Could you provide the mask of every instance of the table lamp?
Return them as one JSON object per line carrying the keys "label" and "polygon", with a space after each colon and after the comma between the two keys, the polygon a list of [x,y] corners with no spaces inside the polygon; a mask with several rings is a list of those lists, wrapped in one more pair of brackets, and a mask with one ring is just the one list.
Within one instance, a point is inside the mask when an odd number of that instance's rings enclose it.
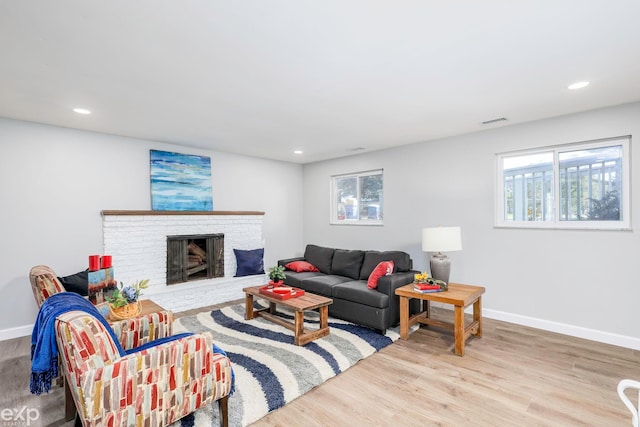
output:
{"label": "table lamp", "polygon": [[441,280],[448,283],[450,274],[450,259],[441,252],[457,251],[462,249],[461,244],[461,234],[460,227],[431,227],[422,229],[422,250],[426,252],[431,252],[430,263],[430,268],[432,277],[437,280]]}

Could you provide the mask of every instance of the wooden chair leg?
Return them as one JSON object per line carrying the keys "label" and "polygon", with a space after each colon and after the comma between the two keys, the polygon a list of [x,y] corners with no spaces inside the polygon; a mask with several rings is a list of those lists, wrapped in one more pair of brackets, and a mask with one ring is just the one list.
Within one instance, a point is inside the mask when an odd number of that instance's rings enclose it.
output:
{"label": "wooden chair leg", "polygon": [[65,377],[64,385],[65,403],[65,421],[69,421],[73,420],[76,414],[76,409],[72,394]]}
{"label": "wooden chair leg", "polygon": [[220,415],[220,423],[221,427],[228,427],[228,399],[228,395],[218,400],[219,411]]}

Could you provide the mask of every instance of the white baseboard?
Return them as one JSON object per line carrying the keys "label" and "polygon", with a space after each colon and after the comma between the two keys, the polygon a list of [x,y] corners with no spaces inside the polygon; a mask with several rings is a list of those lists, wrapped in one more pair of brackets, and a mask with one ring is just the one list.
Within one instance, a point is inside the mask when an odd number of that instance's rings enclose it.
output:
{"label": "white baseboard", "polygon": [[621,335],[562,323],[520,315],[489,309],[482,309],[484,317],[507,322],[535,328],[571,336],[627,348],[640,350],[640,338]]}
{"label": "white baseboard", "polygon": [[20,337],[29,336],[31,335],[33,328],[33,324],[23,326],[6,329],[0,330],[0,341],[2,341]]}

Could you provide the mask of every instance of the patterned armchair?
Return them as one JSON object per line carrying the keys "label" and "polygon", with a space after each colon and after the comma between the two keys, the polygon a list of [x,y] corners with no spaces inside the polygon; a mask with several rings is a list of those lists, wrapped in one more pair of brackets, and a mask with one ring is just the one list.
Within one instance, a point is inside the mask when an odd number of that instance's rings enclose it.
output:
{"label": "patterned armchair", "polygon": [[[173,315],[171,311],[166,310],[124,320],[109,321],[122,347],[126,350],[131,349],[157,339],[172,336]],[[66,291],[58,279],[55,273],[49,266],[39,265],[32,268],[29,275],[33,293],[38,307],[41,307],[44,301],[53,294]],[[75,412],[69,388],[65,383],[65,420],[73,419]]]}
{"label": "patterned armchair", "polygon": [[102,323],[90,314],[80,311],[70,311],[57,317],[55,333],[63,369],[78,411],[79,418],[84,426],[166,426],[218,399],[222,423],[225,427],[228,422],[227,402],[232,383],[231,363],[227,357],[213,352],[211,335],[207,333],[184,337],[121,357],[114,342]]}
{"label": "patterned armchair", "polygon": [[50,267],[42,265],[39,265],[32,268],[29,275],[33,293],[38,307],[41,307],[44,301],[50,296],[57,293],[66,291],[58,279],[56,275]]}
{"label": "patterned armchair", "polygon": [[[173,315],[170,310],[163,311],[140,316],[132,319],[109,321],[120,343],[125,350],[133,348],[144,344],[155,339],[167,337],[172,335]],[[38,307],[50,296],[56,293],[65,291],[63,286],[52,269],[47,266],[39,265],[32,268],[29,275],[33,293]]]}

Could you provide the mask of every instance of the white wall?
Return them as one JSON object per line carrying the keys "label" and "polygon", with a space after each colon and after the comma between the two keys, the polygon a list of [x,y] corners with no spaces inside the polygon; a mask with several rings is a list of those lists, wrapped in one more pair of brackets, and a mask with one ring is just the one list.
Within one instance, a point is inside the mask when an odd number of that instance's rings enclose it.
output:
{"label": "white wall", "polygon": [[[633,146],[640,131],[640,102],[611,108],[512,126],[308,165],[304,169],[304,242],[345,248],[405,250],[411,254],[416,269],[428,270],[428,256],[420,250],[420,231],[425,226],[462,226],[463,251],[448,254],[452,260],[451,281],[483,285],[487,289],[483,302],[486,315],[507,320],[632,347],[640,348],[640,331],[637,326],[636,309],[640,296],[639,268],[640,238],[639,232],[494,229],[494,154],[498,152],[632,134],[632,226],[640,224],[640,211],[633,208],[640,199],[640,151]],[[381,227],[329,225],[329,181],[330,175],[384,168],[385,225]]]}
{"label": "white wall", "polygon": [[289,196],[302,193],[302,166],[294,164],[189,148],[168,144],[49,126],[0,118],[0,235],[2,249],[0,267],[0,339],[28,334],[37,314],[37,309],[27,276],[31,267],[38,264],[50,265],[59,276],[73,274],[86,268],[88,254],[103,252],[101,210],[150,210],[149,149],[155,149],[210,156],[212,162],[213,204],[215,210],[241,210],[264,211],[265,267],[274,264],[277,259],[289,257],[302,246],[302,205]]}
{"label": "white wall", "polygon": [[[464,250],[452,253],[452,281],[483,285],[488,289],[483,301],[486,315],[608,341],[639,348],[640,338],[635,319],[635,303],[640,299],[637,260],[640,249],[639,232],[524,230],[494,229],[494,153],[505,151],[624,135],[640,136],[640,103],[626,105],[365,154],[303,166],[181,147],[154,142],[0,119],[0,231],[2,250],[0,261],[0,338],[30,332],[24,329],[34,322],[37,311],[26,274],[33,265],[44,263],[54,268],[61,276],[84,270],[88,254],[102,251],[101,209],[150,209],[149,148],[212,156],[214,210],[264,210],[265,265],[273,264],[277,259],[301,254],[306,242],[345,248],[405,250],[411,254],[417,269],[428,270],[427,255],[420,251],[420,229],[429,225],[461,225]],[[385,225],[381,227],[329,226],[329,175],[382,168],[385,174]],[[640,223],[639,209],[633,209],[640,197],[640,153],[632,140],[632,203],[632,227]]]}

